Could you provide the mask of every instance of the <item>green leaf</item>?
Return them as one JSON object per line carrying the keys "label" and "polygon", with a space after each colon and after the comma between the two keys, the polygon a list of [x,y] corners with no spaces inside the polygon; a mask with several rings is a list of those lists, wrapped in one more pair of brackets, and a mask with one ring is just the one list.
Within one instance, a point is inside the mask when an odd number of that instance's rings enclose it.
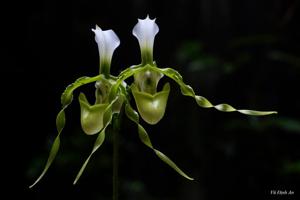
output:
{"label": "green leaf", "polygon": [[137,124],[138,128],[138,132],[140,140],[147,146],[152,149],[159,158],[168,165],[172,168],[179,174],[185,178],[189,180],[194,180],[194,179],[190,177],[185,173],[169,158],[164,154],[158,150],[154,148],[149,137],[149,136],[143,126],[139,124],[139,116],[137,112],[132,108],[128,102],[127,102],[125,106],[125,112],[128,118]]}
{"label": "green leaf", "polygon": [[99,76],[91,77],[83,77],[79,78],[73,83],[68,86],[67,87],[63,93],[61,97],[61,100],[62,108],[58,114],[56,120],[56,126],[58,133],[52,145],[47,162],[41,174],[37,179],[29,188],[31,188],[37,184],[42,178],[44,176],[54,160],[59,149],[60,145],[60,135],[65,125],[66,120],[65,117],[65,110],[72,101],[73,99],[73,91],[77,88],[81,86],[98,80],[101,79],[101,75],[97,75]]}
{"label": "green leaf", "polygon": [[261,116],[273,114],[277,114],[277,111],[261,111],[242,109],[237,109],[230,105],[225,103],[214,105],[208,100],[204,97],[203,96],[195,95],[195,93],[191,86],[188,85],[184,83],[181,75],[175,70],[171,68],[163,68],[163,69],[149,65],[148,68],[158,72],[160,72],[172,79],[180,86],[181,91],[183,95],[193,97],[196,101],[199,106],[205,108],[214,108],[220,111],[225,112],[238,112],[246,115]]}

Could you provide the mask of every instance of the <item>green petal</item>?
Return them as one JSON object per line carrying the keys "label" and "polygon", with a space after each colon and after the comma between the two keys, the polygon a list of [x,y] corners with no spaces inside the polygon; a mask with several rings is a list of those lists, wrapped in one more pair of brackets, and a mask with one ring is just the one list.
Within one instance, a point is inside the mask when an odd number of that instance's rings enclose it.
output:
{"label": "green petal", "polygon": [[68,105],[72,102],[73,96],[73,91],[77,88],[83,85],[100,80],[102,79],[103,75],[97,75],[99,76],[92,77],[88,77],[86,76],[79,78],[73,83],[68,86],[67,87],[63,93],[61,97],[61,103],[63,106]]}
{"label": "green petal", "polygon": [[163,68],[163,69],[151,66],[148,66],[148,68],[158,72],[160,72],[172,79],[180,86],[181,91],[183,95],[193,97],[196,101],[198,105],[204,108],[214,108],[220,111],[225,112],[238,112],[246,115],[261,116],[273,114],[277,114],[277,111],[262,111],[243,109],[237,109],[230,105],[225,103],[215,105],[213,104],[203,96],[196,95],[192,87],[184,83],[181,75],[175,70],[171,68]]}
{"label": "green petal", "polygon": [[31,188],[37,184],[42,178],[45,174],[53,161],[54,160],[59,149],[60,143],[60,139],[58,135],[55,139],[53,144],[52,145],[48,159],[43,171],[42,172],[41,174],[35,182],[30,186],[28,187]]}
{"label": "green petal", "polygon": [[88,135],[92,135],[98,133],[103,127],[103,115],[105,110],[108,106],[109,105],[108,103],[104,104],[100,104],[90,105],[86,97],[83,93],[80,93],[79,97],[79,101],[81,110],[81,125],[84,132]]}
{"label": "green petal", "polygon": [[115,83],[112,87],[110,91],[109,99],[111,100],[115,98],[116,95],[120,89],[120,87],[118,86],[122,85],[123,81],[124,81],[128,78],[132,76],[136,73],[137,73],[142,70],[143,70],[143,67],[139,66],[141,65],[137,65],[128,68],[122,71],[119,75]]}
{"label": "green petal", "polygon": [[78,181],[85,169],[90,159],[94,153],[103,143],[105,139],[105,134],[106,126],[99,134],[96,140],[92,151],[88,157],[85,161],[78,173],[73,183],[75,185]]}
{"label": "green petal", "polygon": [[194,179],[190,177],[185,173],[169,158],[164,154],[158,150],[154,148],[149,137],[149,136],[144,128],[139,123],[139,116],[137,112],[131,107],[129,103],[128,102],[125,106],[125,112],[128,118],[134,122],[138,125],[138,131],[140,140],[147,146],[152,149],[155,153],[161,160],[167,164],[172,168],[179,174],[185,178],[189,180],[194,180]]}
{"label": "green petal", "polygon": [[106,108],[103,115],[103,123],[104,127],[99,134],[94,144],[92,151],[85,161],[81,168],[80,169],[73,183],[74,184],[76,184],[81,176],[87,165],[89,161],[92,156],[98,149],[103,143],[105,139],[105,133],[106,129],[111,122],[112,118],[112,109],[113,105],[117,102],[120,97],[121,96],[117,96]]}
{"label": "green petal", "polygon": [[58,134],[55,139],[52,145],[47,162],[41,174],[34,183],[30,186],[29,187],[31,188],[37,184],[43,177],[44,176],[54,160],[59,149],[60,145],[60,135],[65,125],[66,120],[65,117],[65,110],[72,101],[73,99],[73,91],[77,88],[81,86],[98,80],[102,78],[99,74],[98,76],[92,77],[83,77],[79,78],[73,83],[68,86],[67,87],[61,96],[61,100],[62,108],[60,112],[58,114],[56,120],[56,125]]}
{"label": "green petal", "polygon": [[165,111],[169,94],[170,90],[170,86],[167,82],[164,86],[162,91],[157,93],[153,95],[144,92],[140,92],[135,84],[132,84],[132,88],[131,86],[133,96],[137,105],[138,110],[141,116],[147,123],[152,124],[152,125],[157,123],[163,118]]}

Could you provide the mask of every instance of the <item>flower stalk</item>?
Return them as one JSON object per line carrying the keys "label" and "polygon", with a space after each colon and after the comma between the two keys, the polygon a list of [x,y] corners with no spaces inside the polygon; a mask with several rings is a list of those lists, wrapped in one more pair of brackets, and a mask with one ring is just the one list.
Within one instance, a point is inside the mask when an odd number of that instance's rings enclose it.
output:
{"label": "flower stalk", "polygon": [[119,191],[119,176],[118,172],[119,162],[119,134],[121,123],[121,119],[120,115],[113,115],[112,125],[113,143],[113,183],[113,200],[118,200],[119,194],[118,189]]}

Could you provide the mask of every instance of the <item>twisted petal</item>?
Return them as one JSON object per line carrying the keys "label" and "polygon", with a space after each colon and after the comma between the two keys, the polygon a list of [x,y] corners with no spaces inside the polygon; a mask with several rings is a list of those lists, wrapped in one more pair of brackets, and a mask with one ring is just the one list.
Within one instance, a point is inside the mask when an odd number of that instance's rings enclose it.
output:
{"label": "twisted petal", "polygon": [[83,77],[79,78],[73,83],[68,86],[65,90],[61,96],[61,100],[62,108],[58,114],[56,120],[56,125],[58,133],[52,145],[47,162],[42,172],[38,178],[36,180],[30,187],[31,188],[33,187],[41,180],[48,170],[55,158],[60,146],[60,136],[63,129],[65,125],[66,120],[65,115],[65,109],[72,103],[73,97],[73,91],[79,87],[86,84],[93,82],[94,82],[100,78],[100,76],[97,76],[93,77]]}
{"label": "twisted petal", "polygon": [[93,147],[92,151],[85,161],[81,168],[80,169],[73,183],[74,184],[76,184],[86,167],[93,154],[98,150],[103,143],[105,139],[105,135],[106,129],[111,122],[112,120],[112,110],[113,104],[117,101],[119,97],[115,97],[115,98],[106,108],[103,112],[103,127],[96,140]]}
{"label": "twisted petal", "polygon": [[107,63],[109,65],[110,65],[112,56],[115,49],[119,46],[120,42],[119,38],[118,37],[113,30],[108,30],[102,31],[102,29],[98,26],[96,24],[96,28],[91,30],[95,33],[95,41],[97,42],[98,46],[99,53],[100,57],[100,66],[102,62],[103,63]]}
{"label": "twisted petal", "polygon": [[136,85],[132,83],[132,93],[134,97],[139,112],[141,116],[147,123],[152,124],[152,125],[157,123],[161,120],[164,115],[170,90],[170,86],[167,82],[164,86],[162,91],[155,94],[154,95],[147,93],[139,91]]}
{"label": "twisted petal", "polygon": [[109,104],[100,104],[90,105],[86,98],[86,97],[82,92],[79,96],[79,100],[81,111],[81,125],[83,130],[86,134],[91,135],[95,134],[102,130],[103,126],[103,117],[105,109],[107,108]]}
{"label": "twisted petal", "polygon": [[262,111],[243,109],[237,109],[230,105],[225,103],[218,104],[216,105],[212,104],[209,100],[202,96],[196,95],[192,87],[184,83],[181,75],[175,70],[171,68],[160,68],[149,66],[148,67],[149,69],[162,73],[168,77],[172,79],[180,86],[181,92],[183,95],[188,96],[194,98],[199,106],[205,108],[214,108],[220,111],[225,112],[238,112],[246,115],[261,116],[275,114],[277,114],[277,111]]}
{"label": "twisted petal", "polygon": [[152,149],[157,156],[164,162],[172,168],[179,174],[185,178],[189,180],[194,180],[194,179],[190,177],[184,172],[168,157],[160,151],[154,148],[151,141],[149,136],[145,129],[143,127],[139,122],[139,114],[132,108],[128,102],[127,102],[125,106],[125,112],[128,118],[138,125],[138,132],[140,140],[148,147]]}

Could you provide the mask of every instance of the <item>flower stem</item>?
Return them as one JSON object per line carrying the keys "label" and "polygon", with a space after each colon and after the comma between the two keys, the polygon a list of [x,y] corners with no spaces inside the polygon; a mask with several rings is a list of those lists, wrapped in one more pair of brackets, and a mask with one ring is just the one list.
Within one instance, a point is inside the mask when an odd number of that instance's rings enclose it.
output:
{"label": "flower stem", "polygon": [[119,153],[119,135],[121,119],[120,120],[120,115],[114,115],[113,118],[113,125],[112,123],[113,129],[113,200],[118,200],[118,186],[119,182],[118,177],[118,171]]}

